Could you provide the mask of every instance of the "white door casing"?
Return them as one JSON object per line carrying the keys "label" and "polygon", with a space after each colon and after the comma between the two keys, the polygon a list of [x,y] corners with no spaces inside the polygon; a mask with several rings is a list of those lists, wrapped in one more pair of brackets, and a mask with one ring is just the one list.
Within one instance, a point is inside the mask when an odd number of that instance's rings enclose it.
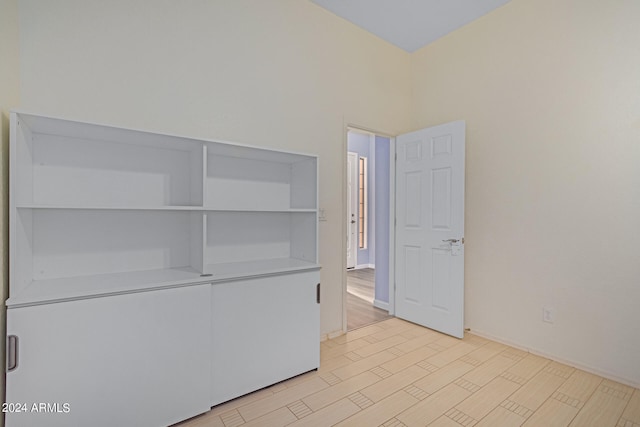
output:
{"label": "white door casing", "polygon": [[355,268],[357,261],[357,228],[358,184],[358,155],[354,152],[348,152],[347,165],[347,246],[347,268]]}
{"label": "white door casing", "polygon": [[396,270],[396,283],[395,298],[396,316],[459,338],[463,338],[464,290],[464,184],[465,121],[457,121],[397,136],[396,141],[397,158],[396,169]]}

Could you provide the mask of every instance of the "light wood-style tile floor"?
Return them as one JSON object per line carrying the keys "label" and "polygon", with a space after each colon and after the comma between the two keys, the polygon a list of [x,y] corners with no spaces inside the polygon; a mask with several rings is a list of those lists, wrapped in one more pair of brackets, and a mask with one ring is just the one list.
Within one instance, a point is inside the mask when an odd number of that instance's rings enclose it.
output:
{"label": "light wood-style tile floor", "polygon": [[215,407],[210,412],[182,423],[179,427],[322,426],[392,427],[411,426],[465,427],[472,426],[485,427],[537,426],[544,427],[640,427],[640,390],[513,348],[469,334],[460,340],[393,318],[351,332],[321,344],[321,368],[311,372]]}

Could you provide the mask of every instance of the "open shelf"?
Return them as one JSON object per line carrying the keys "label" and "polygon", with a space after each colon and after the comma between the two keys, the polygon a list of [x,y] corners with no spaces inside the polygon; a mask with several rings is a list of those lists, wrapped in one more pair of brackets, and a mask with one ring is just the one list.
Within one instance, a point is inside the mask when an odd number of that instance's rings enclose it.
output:
{"label": "open shelf", "polygon": [[204,184],[204,206],[208,209],[268,210],[308,209],[315,210],[317,202],[317,161],[314,157],[288,153],[280,153],[268,150],[208,143],[207,148],[206,176]]}
{"label": "open shelf", "polygon": [[[190,267],[196,272],[200,271],[202,263],[202,212],[163,210],[154,211],[142,210],[90,209],[32,209],[22,208],[16,210],[13,221],[12,246],[14,253],[11,275],[11,297],[7,304],[14,304],[13,296],[22,295],[35,281],[51,285],[49,290],[37,285],[27,294],[39,300],[35,294],[39,289],[46,294],[53,292],[66,281],[79,284],[77,278],[118,274],[121,279],[133,273],[132,284],[140,271],[171,271],[176,268]],[[87,283],[84,288],[88,296],[94,294],[91,284]]]}
{"label": "open shelf", "polygon": [[94,295],[167,286],[188,282],[199,283],[201,273],[211,281],[318,268],[317,229],[317,157],[308,155],[215,141],[186,138],[14,112],[11,117],[10,244],[11,261],[9,306]]}
{"label": "open shelf", "polygon": [[49,205],[116,206],[202,206],[202,184],[203,150],[201,145],[191,140],[150,134],[142,132],[20,114],[16,122],[14,153],[19,169],[15,177],[16,202],[20,204]]}
{"label": "open shelf", "polygon": [[[313,264],[317,264],[316,226],[317,220],[315,212],[219,212],[206,211],[206,236],[203,261],[206,266],[231,263],[258,262],[267,259],[295,259]],[[205,267],[204,273],[211,272]]]}

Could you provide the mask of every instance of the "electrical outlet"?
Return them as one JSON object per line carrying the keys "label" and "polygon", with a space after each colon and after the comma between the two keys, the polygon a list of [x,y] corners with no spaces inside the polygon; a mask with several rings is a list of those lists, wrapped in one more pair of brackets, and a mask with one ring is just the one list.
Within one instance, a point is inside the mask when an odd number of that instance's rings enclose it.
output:
{"label": "electrical outlet", "polygon": [[553,324],[555,320],[555,311],[553,308],[547,307],[543,307],[543,314],[542,319],[544,322],[551,323]]}

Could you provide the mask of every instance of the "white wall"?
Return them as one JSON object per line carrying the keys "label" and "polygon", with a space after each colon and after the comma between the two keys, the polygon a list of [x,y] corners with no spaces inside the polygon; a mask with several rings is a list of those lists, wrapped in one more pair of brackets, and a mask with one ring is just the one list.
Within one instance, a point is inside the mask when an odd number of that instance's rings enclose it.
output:
{"label": "white wall", "polygon": [[[466,325],[475,331],[604,373],[636,386],[640,385],[640,260],[638,248],[640,232],[640,3],[636,0],[516,0],[413,54],[413,129],[457,119],[467,120],[466,241]],[[555,324],[542,323],[542,307],[548,305],[556,310]]]}
{"label": "white wall", "polygon": [[[19,60],[18,37],[18,11],[17,0],[0,0],[0,182],[0,198],[1,202],[0,219],[0,263],[2,270],[0,277],[0,323],[0,337],[6,333],[5,310],[4,302],[7,294],[8,280],[8,158],[9,136],[9,109],[19,104]],[[5,360],[5,342],[3,338],[0,342],[0,363]],[[4,396],[4,374],[0,374],[0,396]],[[0,417],[0,425],[3,425],[3,417]]]}
{"label": "white wall", "polygon": [[342,256],[345,198],[344,180],[345,123],[353,123],[395,133],[409,126],[410,84],[410,56],[307,1],[293,0],[174,1],[140,0],[133,2],[126,0],[23,0],[20,10],[21,102],[24,109],[46,114],[198,137],[215,138],[319,154],[320,158],[320,207],[325,209],[327,222],[320,222],[320,261],[322,265],[322,287],[321,328],[323,334],[338,332],[343,326],[342,287],[345,261]]}

